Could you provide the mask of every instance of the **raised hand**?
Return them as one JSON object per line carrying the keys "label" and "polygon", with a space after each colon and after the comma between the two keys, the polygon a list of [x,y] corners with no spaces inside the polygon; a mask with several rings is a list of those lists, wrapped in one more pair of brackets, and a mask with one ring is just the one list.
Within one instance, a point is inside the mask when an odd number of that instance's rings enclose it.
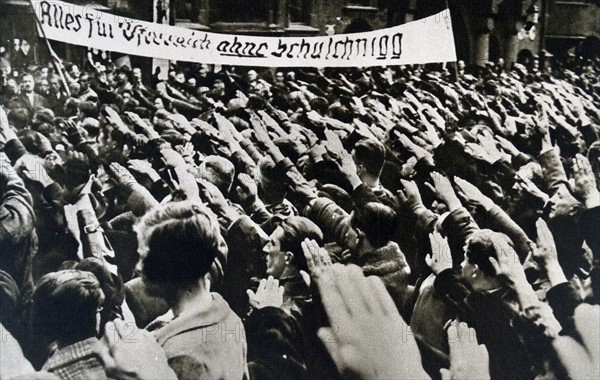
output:
{"label": "raised hand", "polygon": [[162,149],[161,152],[162,158],[166,166],[175,168],[176,167],[185,167],[187,164],[183,158],[179,153],[172,149]]}
{"label": "raised hand", "polygon": [[144,330],[139,329],[131,323],[127,323],[122,320],[109,321],[104,327],[104,336],[94,345],[94,351],[99,357],[103,364],[107,377],[117,379],[155,379],[176,380],[177,376],[169,366],[165,352],[152,335]]}
{"label": "raised hand", "polygon": [[466,152],[475,158],[489,163],[489,164],[493,164],[502,158],[500,155],[494,155],[495,151],[487,151],[486,148],[479,144],[473,143],[466,143],[465,148]]}
{"label": "raised hand", "polygon": [[318,245],[318,244],[315,240],[306,238],[301,244],[302,250],[307,262],[307,265],[311,275],[316,278],[324,271],[329,269],[332,264],[331,258],[326,250]]}
{"label": "raised hand", "polygon": [[201,180],[199,184],[200,189],[200,193],[203,199],[207,201],[210,205],[215,207],[219,210],[222,211],[229,207],[227,201],[225,197],[222,193],[217,187],[217,186],[210,182],[205,180]]}
{"label": "raised hand", "polygon": [[120,116],[112,107],[108,106],[104,107],[105,118],[109,123],[114,125],[117,126],[125,126]]}
{"label": "raised hand", "polygon": [[574,183],[574,191],[581,196],[584,201],[585,206],[588,208],[592,208],[600,206],[600,192],[596,185],[596,180],[589,160],[584,156],[578,153],[572,161],[573,165]]}
{"label": "raised hand", "polygon": [[533,254],[533,258],[540,264],[544,267],[552,263],[558,263],[558,257],[557,250],[555,245],[554,238],[545,221],[541,218],[536,221],[537,237],[537,250],[534,250]]}
{"label": "raised hand", "polygon": [[345,266],[334,264],[330,269],[323,272],[316,281],[331,327],[319,328],[318,335],[327,349],[342,376],[352,376],[363,379],[418,379],[429,378],[422,368],[420,354],[412,334],[407,333],[408,327],[402,319],[391,297],[380,279],[376,277],[365,277],[359,267],[353,265]]}
{"label": "raised hand", "polygon": [[489,355],[485,346],[478,343],[476,332],[465,323],[457,320],[453,320],[447,331],[450,354],[450,369],[440,369],[442,380],[481,380],[490,379],[489,368]]}
{"label": "raised hand", "polygon": [[528,284],[525,275],[522,265],[516,252],[502,235],[494,233],[492,238],[495,251],[498,258],[490,257],[489,260],[497,276],[502,280],[506,282],[509,286]]}
{"label": "raised hand", "polygon": [[454,178],[460,196],[468,203],[475,206],[481,206],[488,210],[495,205],[493,201],[482,193],[477,187],[473,185],[469,182],[458,177]]}
{"label": "raised hand", "polygon": [[399,139],[400,143],[414,155],[418,159],[432,155],[428,151],[411,141],[408,137],[402,134],[397,131],[394,132]]}
{"label": "raised hand", "polygon": [[250,117],[250,122],[254,130],[257,140],[262,143],[268,146],[268,145],[273,144],[271,137],[269,135],[266,127],[260,118],[253,113]]}
{"label": "raised hand", "polygon": [[143,130],[143,132],[147,137],[152,139],[154,138],[158,138],[161,136],[154,129],[152,125],[149,124],[145,121],[137,114],[133,112],[125,112],[131,122],[132,122],[136,125]]}
{"label": "raised hand", "polygon": [[598,327],[600,324],[600,305],[591,305],[583,303],[576,308],[574,315],[574,320],[578,338],[577,339],[569,336],[560,336],[554,339],[552,344],[554,348],[561,365],[565,369],[567,378],[576,379],[596,379],[600,378],[600,331]]}
{"label": "raised hand", "polygon": [[184,159],[184,161],[187,157],[188,159],[193,160],[194,156],[196,153],[193,145],[191,142],[187,142],[183,145],[177,145],[176,149],[181,155]]}
{"label": "raised hand", "polygon": [[443,201],[448,207],[451,211],[463,207],[460,201],[456,195],[449,179],[445,176],[438,172],[431,172],[431,178],[433,182],[433,186],[428,183],[424,184],[437,195],[439,199]]}
{"label": "raised hand", "polygon": [[341,156],[339,158],[340,170],[346,177],[350,182],[354,189],[362,183],[361,179],[358,177],[356,164],[353,159],[350,153],[345,150],[340,151]]}
{"label": "raised hand", "polygon": [[145,187],[150,187],[152,184],[160,179],[160,176],[156,170],[152,166],[150,162],[143,160],[136,159],[128,161],[128,169],[132,172],[137,174],[142,182],[148,186]]}
{"label": "raised hand", "polygon": [[410,206],[413,211],[415,211],[419,208],[424,206],[417,184],[413,181],[409,181],[401,179],[403,190],[399,190],[397,194],[401,202]]}
{"label": "raised hand", "polygon": [[249,298],[250,305],[255,309],[260,309],[266,307],[271,307],[280,308],[283,304],[283,298],[284,290],[283,286],[279,286],[279,280],[275,279],[271,276],[266,279],[261,280],[256,293],[249,289],[246,291]]}
{"label": "raised hand", "polygon": [[498,135],[495,137],[499,144],[501,148],[511,155],[513,156],[517,156],[520,152],[521,151],[517,148],[516,148],[514,144],[507,139],[501,136]]}
{"label": "raised hand", "polygon": [[124,190],[132,190],[134,185],[138,183],[137,182],[134,177],[129,171],[129,170],[118,163],[114,162],[109,165],[109,174],[111,178],[115,181],[116,185]]}
{"label": "raised hand", "polygon": [[67,139],[72,145],[76,146],[83,142],[83,137],[80,132],[74,121],[70,120],[66,120],[64,124],[64,131],[67,135]]}
{"label": "raised hand", "polygon": [[425,258],[426,263],[436,275],[447,269],[451,269],[453,265],[450,249],[447,238],[443,237],[440,233],[434,230],[433,232],[429,234],[429,239],[431,247],[432,253],[427,255]]}
{"label": "raised hand", "polygon": [[266,111],[262,110],[261,109],[258,113],[265,124],[267,126],[273,130],[278,136],[282,137],[286,135],[286,133],[280,126]]}
{"label": "raised hand", "polygon": [[502,159],[503,154],[499,151],[496,145],[496,141],[492,135],[488,133],[484,133],[477,136],[478,140],[488,154],[494,158]]}
{"label": "raised hand", "polygon": [[327,150],[333,157],[340,158],[346,151],[338,135],[334,132],[330,130],[326,129],[324,132],[326,137],[327,142],[326,146],[325,146]]}
{"label": "raised hand", "polygon": [[529,179],[520,177],[519,185],[526,191],[533,196],[541,199],[544,203],[545,204],[550,198],[550,196],[539,189],[539,187]]}
{"label": "raised hand", "polygon": [[20,169],[23,176],[30,180],[41,184],[44,188],[48,186],[54,182],[49,175],[45,168],[44,164],[44,160],[40,157],[29,154],[25,154],[24,156],[20,158],[17,164],[17,169]]}

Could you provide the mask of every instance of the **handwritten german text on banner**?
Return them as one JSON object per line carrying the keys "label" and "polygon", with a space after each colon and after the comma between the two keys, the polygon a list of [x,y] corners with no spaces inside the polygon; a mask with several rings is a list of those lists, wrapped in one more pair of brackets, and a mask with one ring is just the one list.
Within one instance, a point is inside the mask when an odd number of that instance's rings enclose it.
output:
{"label": "handwritten german text on banner", "polygon": [[59,1],[31,0],[45,35],[49,39],[77,45],[135,55],[173,60],[226,65],[284,67],[331,67],[400,65],[456,61],[456,56],[449,10],[426,18],[395,27],[362,33],[314,37],[263,37],[213,33],[193,30],[121,17],[89,8]]}

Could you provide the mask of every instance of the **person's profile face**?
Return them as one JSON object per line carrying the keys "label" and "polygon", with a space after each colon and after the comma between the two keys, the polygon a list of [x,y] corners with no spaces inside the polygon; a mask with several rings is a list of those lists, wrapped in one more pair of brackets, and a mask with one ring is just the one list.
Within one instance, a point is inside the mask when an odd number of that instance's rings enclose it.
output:
{"label": "person's profile face", "polygon": [[549,219],[565,217],[572,215],[578,206],[579,202],[570,192],[565,186],[567,185],[561,184],[553,196],[550,198],[548,206],[549,206]]}
{"label": "person's profile face", "polygon": [[476,282],[479,275],[478,271],[478,267],[470,262],[466,256],[461,263],[461,275],[464,280],[473,288],[473,286]]}
{"label": "person's profile face", "polygon": [[360,231],[354,227],[352,221],[355,214],[353,210],[347,217],[344,223],[349,227],[346,232],[343,238],[344,244],[346,247],[352,251],[356,251],[359,247],[360,243]]}
{"label": "person's profile face", "polygon": [[79,69],[77,65],[73,65],[71,69],[71,74],[74,76],[78,77],[80,74],[80,73]]}
{"label": "person's profile face", "polygon": [[282,252],[281,247],[281,241],[285,232],[282,227],[277,227],[269,237],[267,244],[263,248],[263,253],[267,256],[265,256],[267,268],[266,273],[268,276],[272,276],[277,279],[281,277],[287,265],[286,262],[286,252]]}

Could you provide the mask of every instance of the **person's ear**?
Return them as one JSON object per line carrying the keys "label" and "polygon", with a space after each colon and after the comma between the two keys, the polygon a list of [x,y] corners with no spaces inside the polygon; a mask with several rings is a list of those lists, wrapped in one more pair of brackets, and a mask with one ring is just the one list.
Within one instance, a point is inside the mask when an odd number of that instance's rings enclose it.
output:
{"label": "person's ear", "polygon": [[569,216],[574,216],[578,214],[581,210],[581,205],[579,204],[575,204],[571,206],[569,212]]}
{"label": "person's ear", "polygon": [[473,265],[474,269],[471,274],[472,279],[473,278],[477,278],[479,275],[480,269],[478,265],[479,264],[475,264]]}
{"label": "person's ear", "polygon": [[284,258],[286,265],[290,265],[292,260],[293,260],[294,254],[292,252],[288,251],[287,251],[284,256]]}
{"label": "person's ear", "polygon": [[367,240],[366,235],[363,231],[358,228],[356,228],[357,238],[357,246],[359,246],[359,247]]}
{"label": "person's ear", "polygon": [[358,176],[362,175],[364,168],[362,163],[356,163],[356,171]]}

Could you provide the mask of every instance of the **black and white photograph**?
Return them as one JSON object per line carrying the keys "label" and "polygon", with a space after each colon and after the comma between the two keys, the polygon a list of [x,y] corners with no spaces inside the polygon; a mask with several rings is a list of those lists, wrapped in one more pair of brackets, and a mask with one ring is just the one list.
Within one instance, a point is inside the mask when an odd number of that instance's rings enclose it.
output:
{"label": "black and white photograph", "polygon": [[600,380],[600,1],[591,0],[0,0],[0,380],[374,380]]}

